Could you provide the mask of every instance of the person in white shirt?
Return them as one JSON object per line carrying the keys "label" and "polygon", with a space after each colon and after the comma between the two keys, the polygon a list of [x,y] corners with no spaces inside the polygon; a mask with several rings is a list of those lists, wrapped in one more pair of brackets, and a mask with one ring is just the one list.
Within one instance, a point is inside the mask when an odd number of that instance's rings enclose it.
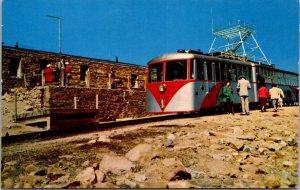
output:
{"label": "person in white shirt", "polygon": [[249,98],[248,100],[249,93],[249,89],[251,89],[251,86],[249,81],[247,80],[246,79],[244,75],[241,75],[239,80],[238,81],[237,87],[238,93],[241,99],[242,109],[242,114],[240,115],[249,115]]}

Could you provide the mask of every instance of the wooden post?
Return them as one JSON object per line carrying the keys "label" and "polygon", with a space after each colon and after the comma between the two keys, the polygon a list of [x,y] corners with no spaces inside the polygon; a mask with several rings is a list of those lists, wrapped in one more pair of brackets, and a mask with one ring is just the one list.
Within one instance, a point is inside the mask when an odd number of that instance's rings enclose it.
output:
{"label": "wooden post", "polygon": [[85,83],[86,81],[86,87],[90,87],[90,72],[89,67],[86,72]]}
{"label": "wooden post", "polygon": [[60,86],[63,87],[64,87],[65,81],[65,74],[64,69],[65,71],[64,67],[61,67],[60,72],[60,77],[61,75],[60,80]]}
{"label": "wooden post", "polygon": [[96,109],[99,109],[99,101],[98,103],[99,97],[97,93],[96,96]]}
{"label": "wooden post", "polygon": [[45,84],[45,79],[44,72],[46,71],[42,70],[41,78],[42,82],[41,80],[42,86],[43,88]]}
{"label": "wooden post", "polygon": [[26,75],[25,73],[23,77],[24,81],[24,85],[26,89],[27,88],[27,84]]}
{"label": "wooden post", "polygon": [[74,97],[74,109],[77,109],[77,97]]}
{"label": "wooden post", "polygon": [[130,82],[131,84],[130,77],[129,75],[127,78],[127,87],[129,90],[131,86]]}
{"label": "wooden post", "polygon": [[15,91],[14,96],[14,108],[15,116],[14,121],[17,122],[17,94]]}

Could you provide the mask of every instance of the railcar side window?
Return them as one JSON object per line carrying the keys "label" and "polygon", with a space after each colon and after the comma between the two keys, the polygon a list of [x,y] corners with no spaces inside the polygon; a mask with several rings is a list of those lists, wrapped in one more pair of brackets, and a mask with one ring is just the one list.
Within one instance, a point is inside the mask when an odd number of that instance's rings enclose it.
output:
{"label": "railcar side window", "polygon": [[197,60],[197,79],[200,80],[204,80],[204,66],[203,61]]}
{"label": "railcar side window", "polygon": [[[199,59],[196,60],[196,64],[195,66],[194,63],[195,60],[191,60],[190,73],[191,76],[190,77],[191,79],[200,80],[204,80],[204,66],[203,61],[202,61]],[[194,67],[196,67],[196,72],[194,72]],[[196,78],[195,76],[196,74]]]}
{"label": "railcar side window", "polygon": [[149,83],[156,82],[162,82],[162,63],[158,63],[160,64],[153,64],[149,66],[149,74],[148,81]]}
{"label": "railcar side window", "polygon": [[215,79],[217,80],[221,80],[221,76],[220,63],[218,62],[216,63],[215,64]]}
{"label": "railcar side window", "polygon": [[207,62],[207,80],[213,80],[212,73],[212,63],[211,62]]}
{"label": "railcar side window", "polygon": [[233,81],[237,81],[237,72],[236,65],[232,64],[232,68],[231,73],[232,79]]}
{"label": "railcar side window", "polygon": [[229,75],[227,73],[228,71],[226,67],[226,63],[220,63],[220,70],[221,76],[221,80],[226,80],[229,78],[227,76]]}
{"label": "railcar side window", "polygon": [[166,63],[166,81],[182,80],[186,80],[187,78],[187,60],[179,60],[175,61],[171,61]]}

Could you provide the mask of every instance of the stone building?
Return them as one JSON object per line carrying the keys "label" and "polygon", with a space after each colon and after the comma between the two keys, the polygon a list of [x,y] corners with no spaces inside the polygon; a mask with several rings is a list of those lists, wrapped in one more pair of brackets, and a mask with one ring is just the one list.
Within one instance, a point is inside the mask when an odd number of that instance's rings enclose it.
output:
{"label": "stone building", "polygon": [[[77,125],[81,127],[92,122],[95,124],[102,121],[113,121],[119,119],[145,116],[146,96],[145,89],[146,67],[132,64],[117,62],[119,60],[113,61],[89,58],[77,56],[25,49],[17,47],[12,47],[2,46],[2,96],[2,100],[8,103],[14,100],[18,107],[11,116],[15,122],[31,123],[39,120],[40,123],[46,123],[48,129],[58,129],[69,126],[70,127]],[[71,68],[71,77],[68,85],[64,85],[61,81],[62,77],[59,77],[51,83],[44,83],[44,71],[47,65],[51,64],[51,66],[54,70],[59,64],[62,59],[64,63],[68,62]],[[28,107],[33,108],[28,110],[19,107],[20,101]]]}
{"label": "stone building", "polygon": [[[69,86],[78,87],[113,88],[125,88],[129,89],[131,88],[144,89],[145,83],[145,76],[146,67],[132,64],[118,62],[117,57],[115,61],[103,60],[77,56],[40,51],[33,50],[14,47],[2,46],[2,94],[15,87],[32,87],[42,85],[42,72],[49,63],[55,71],[61,59],[62,59],[64,63],[68,62],[71,68],[71,77],[69,82]],[[61,84],[58,78],[49,85],[59,85]]]}

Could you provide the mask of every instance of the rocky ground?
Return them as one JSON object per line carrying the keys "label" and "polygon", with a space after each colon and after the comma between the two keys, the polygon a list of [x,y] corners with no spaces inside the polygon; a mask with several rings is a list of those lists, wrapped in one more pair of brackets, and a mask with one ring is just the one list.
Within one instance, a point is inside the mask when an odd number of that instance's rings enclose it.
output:
{"label": "rocky ground", "polygon": [[276,112],[270,111],[263,113],[256,110],[251,112],[251,116],[231,115],[219,115],[171,120],[155,123],[156,122],[83,134],[70,137],[51,140],[2,145],[2,188],[187,188],[191,187],[200,188],[298,188],[298,129],[299,107],[285,107]]}

